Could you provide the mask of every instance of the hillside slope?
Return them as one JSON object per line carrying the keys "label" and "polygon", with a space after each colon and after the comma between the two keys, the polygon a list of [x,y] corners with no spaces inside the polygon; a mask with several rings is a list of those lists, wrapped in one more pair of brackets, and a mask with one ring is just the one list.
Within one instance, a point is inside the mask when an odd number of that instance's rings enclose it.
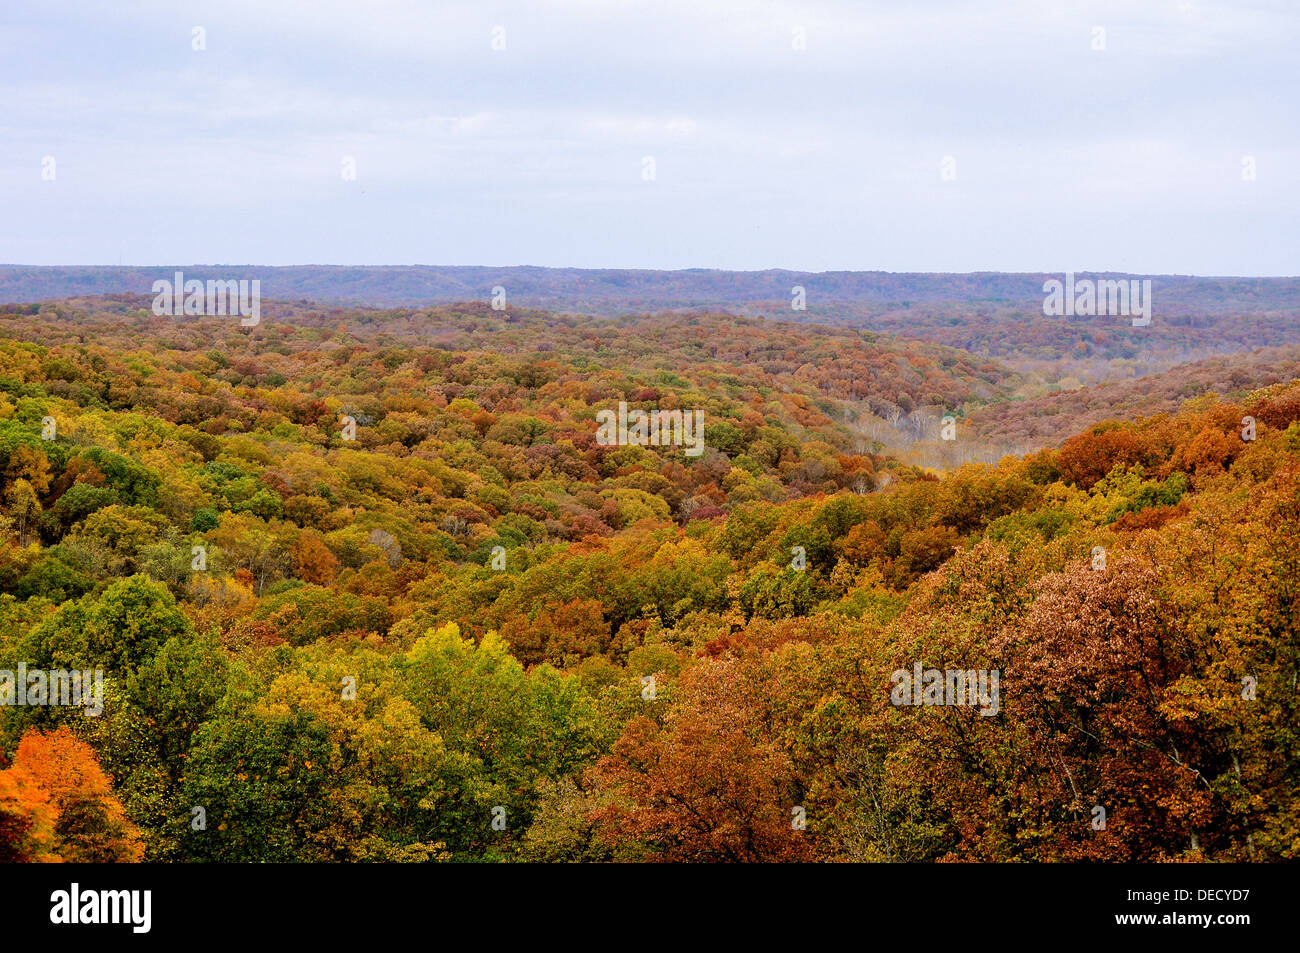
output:
{"label": "hillside slope", "polygon": [[[433,860],[1295,860],[1300,795],[1300,380],[1227,401],[1203,397],[1172,414],[1081,429],[1058,449],[933,475],[876,452],[853,453],[852,437],[799,392],[842,345],[896,366],[900,388],[994,386],[958,360],[943,377],[896,365],[945,353],[921,347],[910,353],[804,327],[700,315],[652,324],[567,324],[550,316],[449,310],[406,315],[413,335],[442,334],[457,346],[420,345],[388,332],[343,330],[373,317],[304,313],[247,330],[222,320],[177,322],[57,304],[0,316],[0,669],[103,671],[99,714],[59,705],[0,706],[0,849],[8,860],[428,861]],[[600,443],[594,414],[621,400],[650,409],[705,408],[707,453],[691,458],[682,447]],[[961,696],[899,690],[916,670],[971,673]],[[70,790],[80,807],[53,823]]]}

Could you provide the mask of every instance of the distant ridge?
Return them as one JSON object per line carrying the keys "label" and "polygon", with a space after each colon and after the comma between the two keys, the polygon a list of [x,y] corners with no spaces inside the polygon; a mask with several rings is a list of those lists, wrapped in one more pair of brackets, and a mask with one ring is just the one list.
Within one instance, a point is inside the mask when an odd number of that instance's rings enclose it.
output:
{"label": "distant ridge", "polygon": [[[187,279],[260,278],[263,298],[377,306],[401,306],[489,299],[495,286],[504,286],[510,304],[593,314],[688,307],[735,307],[753,304],[790,302],[794,286],[805,287],[810,312],[836,302],[871,307],[913,307],[918,305],[985,302],[1017,308],[1041,308],[1043,282],[1062,273],[897,273],[874,271],[805,272],[775,269],[766,271],[590,269],[519,266],[269,266],[188,264],[171,266],[44,266],[0,265],[0,303],[24,303],[87,295],[151,292],[153,282],[182,271]],[[1138,275],[1110,272],[1077,272],[1082,277],[1151,278],[1156,304],[1203,313],[1289,311],[1300,305],[1300,279]]]}

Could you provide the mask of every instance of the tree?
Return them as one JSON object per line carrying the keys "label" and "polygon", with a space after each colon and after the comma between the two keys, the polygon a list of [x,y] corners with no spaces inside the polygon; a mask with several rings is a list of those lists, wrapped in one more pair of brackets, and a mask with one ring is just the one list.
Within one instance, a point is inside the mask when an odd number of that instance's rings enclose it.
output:
{"label": "tree", "polygon": [[663,726],[644,716],[634,717],[608,757],[601,760],[595,774],[601,791],[610,797],[594,814],[606,837],[640,844],[650,859],[668,862],[734,861],[770,862],[810,859],[813,855],[810,832],[795,828],[795,810],[802,804],[787,754],[763,733],[762,697],[741,661],[731,657],[699,664],[683,677],[681,699]]}
{"label": "tree", "polygon": [[36,491],[28,480],[20,478],[11,483],[5,492],[8,505],[6,512],[14,521],[21,543],[26,545],[29,527],[34,525],[42,510]]}
{"label": "tree", "polygon": [[175,637],[187,637],[191,632],[190,625],[166,586],[140,574],[111,584],[99,596],[86,596],[76,602],[65,603],[55,614],[32,630],[25,642],[25,651],[31,667],[58,668],[103,668],[113,677],[134,671],[155,655],[166,641]]}
{"label": "tree", "polygon": [[121,804],[113,794],[109,778],[101,771],[92,747],[77,739],[66,727],[49,732],[29,731],[21,739],[12,765],[0,774],[0,830],[8,833],[12,840],[0,841],[0,853],[26,859],[64,860],[70,862],[137,862],[144,856],[139,832],[126,818]]}
{"label": "tree", "polygon": [[303,531],[294,543],[293,552],[294,570],[298,577],[309,583],[326,586],[332,583],[339,569],[339,561],[325,545],[319,534],[313,531]]}

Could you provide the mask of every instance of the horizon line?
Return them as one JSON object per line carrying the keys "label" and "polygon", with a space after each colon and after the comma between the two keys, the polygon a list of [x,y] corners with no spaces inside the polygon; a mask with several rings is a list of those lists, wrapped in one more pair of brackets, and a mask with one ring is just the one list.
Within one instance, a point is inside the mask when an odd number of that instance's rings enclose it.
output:
{"label": "horizon line", "polygon": [[367,264],[313,263],[275,264],[216,262],[165,263],[143,264],[77,263],[39,264],[0,262],[0,269],[19,268],[44,269],[74,268],[91,269],[262,268],[430,269],[475,268],[491,270],[526,269],[545,271],[634,272],[675,274],[704,272],[753,275],[772,273],[808,275],[842,275],[875,274],[913,276],[1054,275],[1067,273],[1218,280],[1297,280],[1300,275],[1258,274],[1204,274],[1173,272],[1148,272],[1085,268],[1022,270],[982,270],[958,271],[863,269],[829,269],[815,270],[773,266],[765,268],[743,269],[696,266],[684,268],[668,268],[515,264],[457,264],[401,263]]}

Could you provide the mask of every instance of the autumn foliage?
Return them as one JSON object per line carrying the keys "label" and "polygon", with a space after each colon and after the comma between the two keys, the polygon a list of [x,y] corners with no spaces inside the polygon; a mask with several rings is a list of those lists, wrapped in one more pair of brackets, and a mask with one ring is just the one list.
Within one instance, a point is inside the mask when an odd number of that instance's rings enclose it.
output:
{"label": "autumn foliage", "polygon": [[[21,861],[1177,861],[1282,861],[1300,857],[1300,380],[1224,397],[1210,392],[1151,413],[1082,421],[1066,440],[1023,455],[932,469],[904,461],[865,431],[868,414],[925,422],[935,409],[1017,404],[1009,372],[991,360],[855,331],[701,313],[599,320],[473,305],[387,311],[273,305],[261,326],[155,319],[125,296],[0,315],[0,670],[102,669],[105,710],[7,703],[0,712],[0,858]],[[675,446],[605,446],[596,440],[596,411],[619,403],[705,411],[705,452],[692,458]],[[998,707],[894,704],[891,677],[914,666],[1001,673]]]}
{"label": "autumn foliage", "polygon": [[143,844],[133,825],[126,819],[124,809],[112,792],[110,780],[100,768],[93,749],[63,727],[47,733],[30,731],[23,736],[11,765],[0,773],[0,857],[7,861],[67,862],[132,862],[142,859]]}

